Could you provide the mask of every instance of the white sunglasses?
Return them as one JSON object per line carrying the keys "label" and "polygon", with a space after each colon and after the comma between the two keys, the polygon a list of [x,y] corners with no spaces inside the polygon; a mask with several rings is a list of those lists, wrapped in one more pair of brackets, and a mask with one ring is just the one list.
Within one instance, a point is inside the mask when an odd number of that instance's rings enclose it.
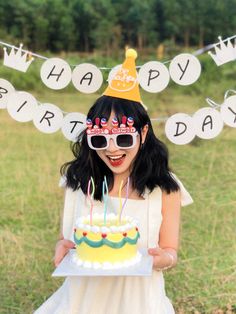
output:
{"label": "white sunglasses", "polygon": [[105,134],[87,134],[87,141],[90,148],[94,150],[103,150],[108,148],[110,139],[112,139],[116,147],[120,149],[129,149],[133,148],[136,144],[137,140],[137,137],[139,133],[137,131],[133,133]]}

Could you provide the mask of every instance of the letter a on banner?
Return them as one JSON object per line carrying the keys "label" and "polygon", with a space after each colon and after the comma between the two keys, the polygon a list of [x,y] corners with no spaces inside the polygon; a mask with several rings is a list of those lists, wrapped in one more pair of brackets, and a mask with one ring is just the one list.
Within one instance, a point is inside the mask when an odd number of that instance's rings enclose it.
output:
{"label": "letter a on banner", "polygon": [[72,82],[76,89],[80,91],[80,92],[87,93],[87,94],[96,92],[101,86],[103,82],[103,77],[101,72],[96,66],[92,64],[85,63],[77,66],[76,67],[73,71],[72,76]]}
{"label": "letter a on banner", "polygon": [[43,82],[46,86],[52,89],[57,90],[65,88],[70,82],[71,80],[71,69],[67,62],[59,58],[50,58],[44,62],[41,68],[40,74]]}

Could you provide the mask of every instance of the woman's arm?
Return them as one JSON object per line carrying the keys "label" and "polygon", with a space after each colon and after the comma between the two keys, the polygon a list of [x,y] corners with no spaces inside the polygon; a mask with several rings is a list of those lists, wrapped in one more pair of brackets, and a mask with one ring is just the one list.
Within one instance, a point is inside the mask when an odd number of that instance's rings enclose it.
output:
{"label": "woman's arm", "polygon": [[179,243],[179,237],[180,215],[180,207],[181,209],[180,200],[180,191],[176,192],[173,192],[169,194],[165,192],[162,193],[162,214],[163,218],[160,230],[159,239],[159,248],[149,249],[149,254],[154,255],[154,268],[160,270],[170,268],[177,264],[177,254]]}
{"label": "woman's arm", "polygon": [[[63,211],[62,209],[60,217],[61,216],[60,222],[61,220],[60,231],[59,239],[58,241],[55,248],[54,263],[55,266],[57,267],[60,263],[63,258],[68,252],[71,249],[75,246],[73,242],[69,240],[64,239],[63,232]],[[65,195],[64,197],[64,203],[65,201]]]}

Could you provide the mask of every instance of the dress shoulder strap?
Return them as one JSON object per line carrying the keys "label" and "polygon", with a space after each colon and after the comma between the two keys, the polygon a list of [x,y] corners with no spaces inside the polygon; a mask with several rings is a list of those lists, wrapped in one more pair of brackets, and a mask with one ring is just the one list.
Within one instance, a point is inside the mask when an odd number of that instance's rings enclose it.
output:
{"label": "dress shoulder strap", "polygon": [[158,242],[159,242],[159,230],[161,225],[162,219],[162,212],[161,214],[162,206],[162,192],[160,188],[156,187],[151,193],[147,194],[148,206],[148,247],[156,247]]}

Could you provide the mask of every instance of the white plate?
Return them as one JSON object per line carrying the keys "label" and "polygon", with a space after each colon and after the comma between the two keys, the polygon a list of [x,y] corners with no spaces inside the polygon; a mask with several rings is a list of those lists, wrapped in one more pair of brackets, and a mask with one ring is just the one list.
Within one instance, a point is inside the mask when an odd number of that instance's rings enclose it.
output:
{"label": "white plate", "polygon": [[52,275],[53,277],[76,276],[151,276],[152,272],[153,261],[153,257],[148,254],[146,249],[141,249],[140,252],[142,256],[141,261],[134,265],[124,268],[111,270],[95,269],[90,269],[79,266],[73,261],[73,255],[77,253],[72,248],[55,270]]}

